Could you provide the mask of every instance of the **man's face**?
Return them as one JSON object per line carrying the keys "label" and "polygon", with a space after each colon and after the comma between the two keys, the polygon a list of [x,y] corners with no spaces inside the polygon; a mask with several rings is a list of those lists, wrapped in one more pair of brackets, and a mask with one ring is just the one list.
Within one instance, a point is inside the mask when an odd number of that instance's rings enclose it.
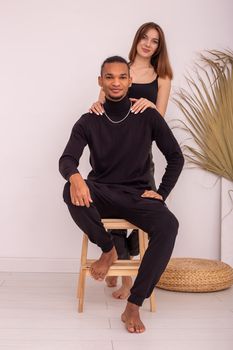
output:
{"label": "man's face", "polygon": [[132,82],[132,80],[129,75],[129,73],[128,66],[124,63],[119,62],[115,62],[113,63],[106,63],[103,68],[102,73],[102,74],[98,79],[99,84],[102,88],[107,98],[114,101],[118,101],[125,97],[128,91],[128,89]]}

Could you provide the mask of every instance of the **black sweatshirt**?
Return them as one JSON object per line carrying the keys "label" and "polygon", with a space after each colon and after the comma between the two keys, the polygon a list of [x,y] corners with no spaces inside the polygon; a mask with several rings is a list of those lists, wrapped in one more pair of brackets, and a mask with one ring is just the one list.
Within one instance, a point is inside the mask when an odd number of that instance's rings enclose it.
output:
{"label": "black sweatshirt", "polygon": [[[83,152],[85,146],[88,145],[90,150],[90,163],[92,167],[92,171],[88,174],[88,179],[96,182],[111,185],[119,185],[142,190],[151,189],[150,183],[151,169],[151,159],[150,154],[152,142],[155,141],[158,147],[165,157],[167,161],[167,166],[160,185],[157,191],[165,200],[174,186],[179,176],[183,166],[184,160],[181,150],[175,138],[163,117],[154,109],[148,108],[142,113],[137,114],[129,113],[128,117],[119,123],[114,123],[109,120],[106,115],[98,116],[89,113],[82,115],[80,119],[75,123],[68,143],[59,161],[59,169],[63,177],[67,180],[74,174],[79,172],[78,170],[79,160]],[[126,96],[122,101],[118,102],[107,100],[104,106],[107,115],[114,121],[120,121],[126,116],[130,108],[130,101]]]}

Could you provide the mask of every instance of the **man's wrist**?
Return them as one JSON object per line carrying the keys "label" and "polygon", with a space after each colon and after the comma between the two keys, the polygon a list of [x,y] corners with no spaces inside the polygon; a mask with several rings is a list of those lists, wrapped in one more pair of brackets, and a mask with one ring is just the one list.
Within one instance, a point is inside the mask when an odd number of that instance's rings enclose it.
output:
{"label": "man's wrist", "polygon": [[159,192],[161,191],[159,189],[157,192],[161,197],[162,200],[165,201],[166,197],[164,193],[160,193],[163,191]]}
{"label": "man's wrist", "polygon": [[77,172],[77,173],[72,174],[69,178],[69,182],[71,183],[79,180],[82,179],[82,175],[81,177],[80,173]]}

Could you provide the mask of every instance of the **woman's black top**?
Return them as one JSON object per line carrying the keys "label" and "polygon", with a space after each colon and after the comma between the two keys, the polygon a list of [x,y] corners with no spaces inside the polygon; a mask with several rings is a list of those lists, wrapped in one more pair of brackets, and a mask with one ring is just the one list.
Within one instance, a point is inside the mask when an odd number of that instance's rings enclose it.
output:
{"label": "woman's black top", "polygon": [[137,98],[137,99],[141,98],[145,98],[156,104],[157,97],[158,91],[158,75],[152,82],[148,83],[132,83],[132,84],[128,91],[128,97],[131,98]]}

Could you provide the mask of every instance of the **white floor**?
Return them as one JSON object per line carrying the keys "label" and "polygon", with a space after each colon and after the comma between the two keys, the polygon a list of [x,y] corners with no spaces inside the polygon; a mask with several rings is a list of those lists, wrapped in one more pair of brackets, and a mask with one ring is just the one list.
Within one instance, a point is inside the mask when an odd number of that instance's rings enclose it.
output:
{"label": "white floor", "polygon": [[111,296],[112,289],[105,287],[104,283],[96,282],[90,278],[87,279],[85,306],[83,315],[77,313],[75,296],[77,275],[73,274],[41,273],[0,273],[0,350],[12,349],[23,350],[140,350],[177,350],[233,350],[233,288],[220,292],[200,294],[184,293],[177,293],[156,289],[157,313],[149,313],[149,305],[147,300],[142,309],[141,316],[148,330],[143,334],[131,334],[127,333],[119,317],[126,301],[115,300]]}

